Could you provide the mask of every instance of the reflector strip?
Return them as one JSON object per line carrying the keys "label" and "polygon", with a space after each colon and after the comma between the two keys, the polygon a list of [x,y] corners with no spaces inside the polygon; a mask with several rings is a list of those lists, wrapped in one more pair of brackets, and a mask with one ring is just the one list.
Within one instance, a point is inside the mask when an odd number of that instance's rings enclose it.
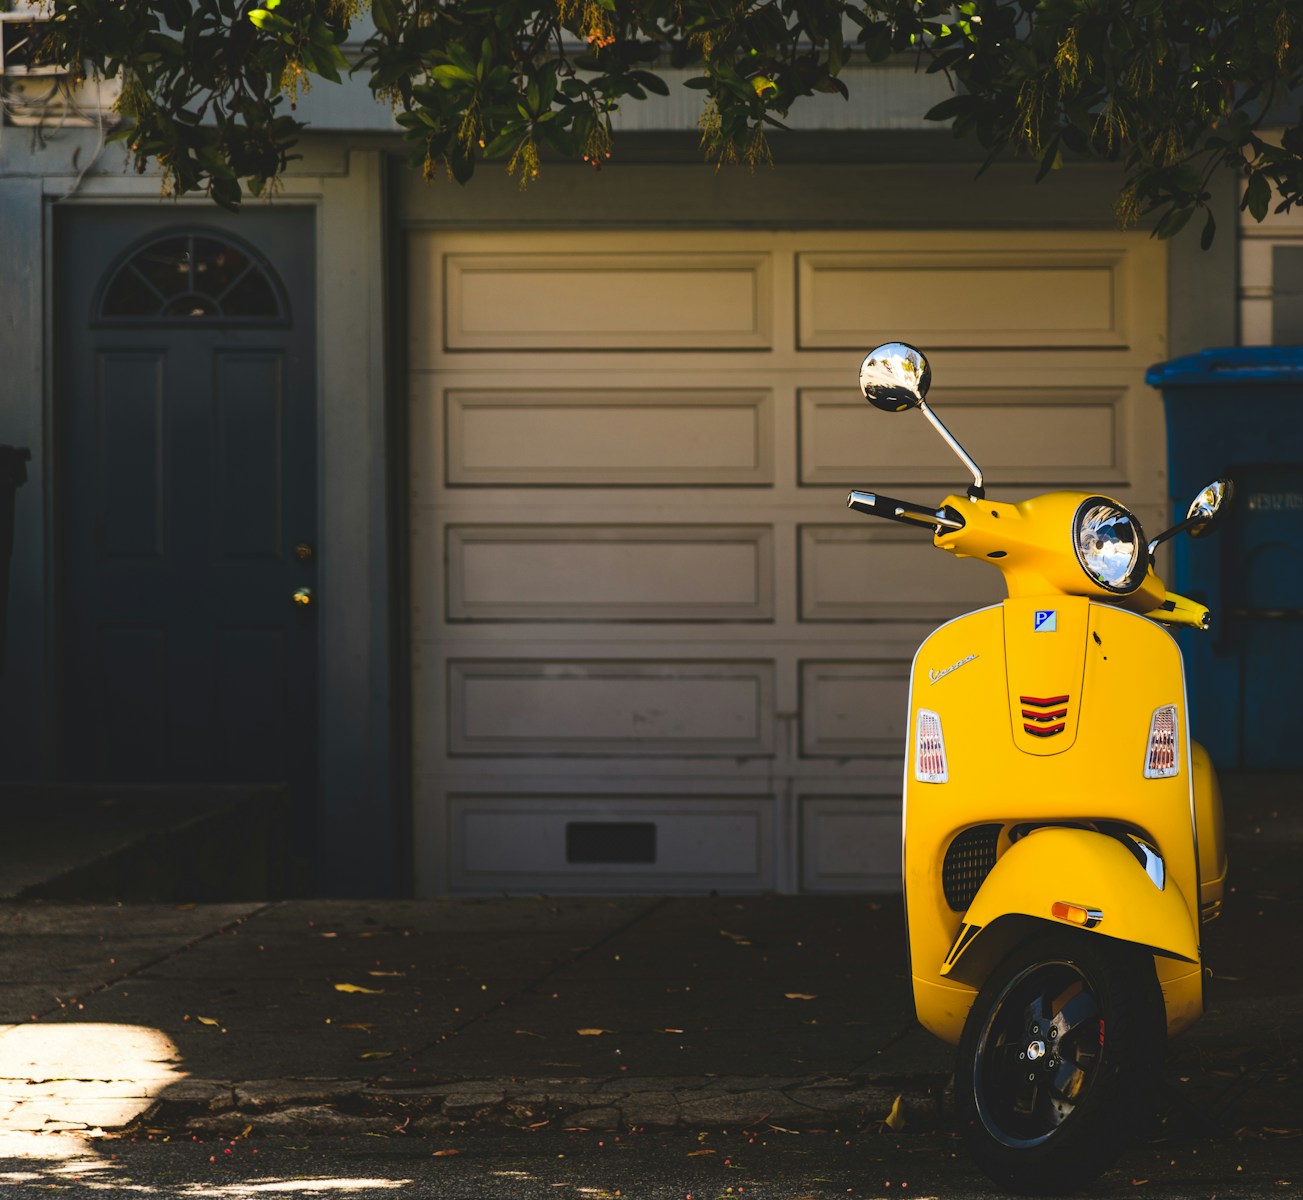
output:
{"label": "reflector strip", "polygon": [[948,782],[948,770],[940,719],[938,713],[921,708],[917,715],[916,736],[915,777],[918,782],[939,783]]}
{"label": "reflector strip", "polygon": [[1175,705],[1167,705],[1156,709],[1152,717],[1143,777],[1150,779],[1174,777],[1179,773],[1177,709]]}

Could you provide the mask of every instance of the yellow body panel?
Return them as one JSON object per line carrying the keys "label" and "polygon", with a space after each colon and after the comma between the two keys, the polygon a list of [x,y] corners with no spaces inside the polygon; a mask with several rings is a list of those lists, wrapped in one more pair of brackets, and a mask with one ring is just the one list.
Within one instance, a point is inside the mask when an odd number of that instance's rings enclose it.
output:
{"label": "yellow body panel", "polygon": [[[1098,850],[1092,860],[1101,871],[1129,870],[1132,875],[1100,883],[1118,898],[1095,935],[1120,937],[1181,958],[1199,960],[1197,900],[1201,893],[1195,838],[1183,672],[1179,651],[1170,636],[1153,622],[1116,606],[1079,597],[1043,595],[1010,599],[944,625],[926,640],[916,656],[911,682],[911,732],[922,708],[941,717],[949,781],[935,784],[916,781],[912,756],[906,767],[904,877],[916,1007],[921,1023],[948,1041],[956,1041],[979,979],[951,984],[945,965],[967,916],[950,908],[941,882],[945,851],[956,834],[977,824],[998,823],[1004,827],[996,852],[1001,859],[1023,845],[1019,860],[1033,875],[1016,888],[1010,875],[1004,912],[1055,925],[1049,907],[1058,900],[1098,907],[1091,895],[1061,895],[1060,879],[1068,876],[1084,892],[1090,871],[1069,861],[1043,863],[1028,851],[1055,831],[1031,833],[1012,843],[1009,831],[1035,825],[1113,823],[1143,834],[1165,860],[1169,892],[1158,891],[1120,842]],[[1142,774],[1153,710],[1169,703],[1178,706],[1180,769],[1172,779],[1145,779]],[[1066,694],[1072,717],[1061,734],[1044,740],[1024,736],[1020,697],[1054,698]],[[1177,1006],[1168,1010],[1169,1026],[1185,1020],[1186,995],[1173,985]],[[1037,610],[1057,612],[1055,632],[1035,632]],[[987,922],[1000,914],[993,899],[982,911]],[[1091,846],[1110,841],[1099,833],[1084,835]]]}
{"label": "yellow body panel", "polygon": [[1194,790],[1201,884],[1200,905],[1202,919],[1205,923],[1220,915],[1228,866],[1225,843],[1222,799],[1216,775],[1206,749],[1196,741],[1191,743],[1191,766]]}
{"label": "yellow body panel", "polygon": [[1155,964],[1166,1013],[1168,1035],[1172,1036],[1179,1033],[1195,1022],[1202,1014],[1204,1009],[1203,988],[1203,967],[1174,959],[1160,957],[1155,959]]}
{"label": "yellow body panel", "polygon": [[1057,901],[1100,912],[1102,918],[1088,930],[1089,935],[1116,938],[1198,965],[1199,957],[1197,926],[1185,897],[1172,879],[1160,890],[1119,840],[1090,830],[1048,826],[1031,832],[1009,848],[985,879],[963,921],[982,930],[969,941],[961,954],[952,956],[940,972],[964,979],[963,965],[980,947],[986,930],[1004,915],[1019,914],[1044,920],[1052,918],[1051,906]]}

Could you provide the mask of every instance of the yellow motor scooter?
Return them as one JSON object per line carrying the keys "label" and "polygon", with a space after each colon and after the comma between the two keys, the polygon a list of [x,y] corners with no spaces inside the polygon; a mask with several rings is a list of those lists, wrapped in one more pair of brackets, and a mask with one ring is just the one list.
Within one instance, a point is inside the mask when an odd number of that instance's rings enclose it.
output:
{"label": "yellow motor scooter", "polygon": [[1005,575],[1008,599],[950,621],[924,640],[912,667],[904,787],[903,871],[913,991],[918,1019],[928,1030],[959,1048],[954,1101],[972,1156],[995,1181],[1014,1191],[1048,1192],[1075,1189],[1114,1161],[1157,1079],[1166,1036],[1186,1027],[1203,1012],[1200,926],[1219,914],[1226,872],[1220,794],[1208,756],[1190,737],[1182,655],[1162,624],[1208,627],[1208,610],[1167,590],[1151,568],[1154,547],[1181,530],[1202,535],[1225,512],[1233,491],[1229,480],[1215,480],[1196,497],[1185,520],[1147,544],[1136,517],[1106,495],[1058,491],[1013,504],[987,500],[981,471],[926,404],[931,372],[923,353],[896,341],[877,348],[864,359],[859,381],[866,400],[886,411],[920,410],[974,476],[965,496],[949,495],[936,510],[865,491],[850,492],[851,509],[930,530],[937,549],[996,565]]}

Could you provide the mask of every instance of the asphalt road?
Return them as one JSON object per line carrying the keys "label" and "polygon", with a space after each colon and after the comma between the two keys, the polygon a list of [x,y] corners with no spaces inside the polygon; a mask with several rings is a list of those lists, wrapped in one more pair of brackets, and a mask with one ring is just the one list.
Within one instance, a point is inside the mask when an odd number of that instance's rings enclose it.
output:
{"label": "asphalt road", "polygon": [[[998,1195],[968,1163],[958,1139],[949,1130],[891,1133],[882,1129],[793,1133],[764,1126],[712,1133],[482,1130],[426,1140],[395,1133],[385,1136],[196,1140],[189,1137],[81,1140],[42,1136],[0,1148],[0,1188],[7,1200],[47,1197],[168,1197],[223,1200],[269,1197],[339,1197],[343,1200],[377,1200],[401,1192],[405,1200],[773,1200],[984,1198]],[[1105,1200],[1223,1200],[1303,1196],[1303,1141],[1291,1137],[1219,1138],[1182,1137],[1130,1151],[1116,1169],[1079,1195]]]}

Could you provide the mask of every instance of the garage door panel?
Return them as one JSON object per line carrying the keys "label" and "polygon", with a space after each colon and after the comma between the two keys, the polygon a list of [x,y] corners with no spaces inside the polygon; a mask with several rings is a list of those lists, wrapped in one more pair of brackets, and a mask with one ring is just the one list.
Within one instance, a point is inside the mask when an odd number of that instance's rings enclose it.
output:
{"label": "garage door panel", "polygon": [[766,485],[773,481],[772,395],[766,390],[701,389],[645,390],[611,388],[599,390],[454,390],[447,393],[446,477],[450,486],[503,485],[633,486],[640,485]]}
{"label": "garage door panel", "polygon": [[888,330],[929,350],[952,347],[995,348],[1056,346],[1122,348],[1128,344],[1125,297],[1125,255],[1122,249],[1072,252],[1011,247],[1006,249],[974,251],[959,249],[799,255],[798,274],[801,348],[861,348],[866,329]]}
{"label": "garage door panel", "polygon": [[771,342],[770,263],[769,255],[726,253],[612,253],[595,251],[566,254],[451,254],[445,260],[444,338],[447,350],[536,350],[763,349]]}
{"label": "garage door panel", "polygon": [[[988,483],[1064,487],[1127,483],[1124,411],[1127,387],[1099,388],[939,388],[929,394],[929,403],[942,413],[947,426],[984,471]],[[800,397],[802,484],[844,484],[849,477],[871,486],[935,483],[957,489],[963,473],[955,458],[926,422],[903,415],[886,417],[867,409],[849,388],[803,390]]]}
{"label": "garage door panel", "polygon": [[900,759],[905,741],[910,659],[878,661],[805,661],[801,663],[801,754],[806,757],[850,757]]}
{"label": "garage door panel", "polygon": [[899,804],[910,661],[930,626],[1004,597],[1000,572],[936,552],[927,532],[846,512],[846,490],[864,486],[927,504],[964,489],[968,474],[918,413],[890,417],[867,408],[853,382],[864,351],[895,335],[929,352],[937,383],[929,399],[984,470],[991,495],[1014,502],[1051,489],[1099,489],[1145,515],[1166,505],[1162,477],[1130,471],[1162,432],[1161,406],[1142,382],[1145,365],[1163,356],[1165,249],[1142,234],[1074,230],[586,229],[419,228],[410,233],[410,475],[413,817],[417,837],[415,875],[422,893],[512,891],[879,890],[899,887]]}
{"label": "garage door panel", "polygon": [[449,746],[452,754],[718,755],[764,755],[772,752],[773,662],[494,660],[490,661],[451,661],[448,665]]}
{"label": "garage door panel", "polygon": [[809,622],[880,621],[913,621],[933,625],[969,610],[1002,600],[1007,592],[998,570],[937,552],[925,531],[867,519],[860,525],[803,525],[800,529],[800,619]]}
{"label": "garage door panel", "polygon": [[624,890],[764,889],[773,886],[774,800],[768,795],[720,797],[713,788],[694,795],[689,785],[683,793],[644,796],[499,794],[495,795],[452,794],[447,798],[451,841],[456,849],[453,886],[478,889],[544,888],[549,891]]}
{"label": "garage door panel", "polygon": [[450,526],[447,531],[448,619],[456,621],[634,621],[773,620],[773,532],[768,526],[655,526],[644,525],[536,526]]}
{"label": "garage door panel", "polygon": [[870,796],[839,796],[801,795],[798,800],[801,854],[801,890],[809,892],[898,891],[901,883],[901,802],[898,795]]}

